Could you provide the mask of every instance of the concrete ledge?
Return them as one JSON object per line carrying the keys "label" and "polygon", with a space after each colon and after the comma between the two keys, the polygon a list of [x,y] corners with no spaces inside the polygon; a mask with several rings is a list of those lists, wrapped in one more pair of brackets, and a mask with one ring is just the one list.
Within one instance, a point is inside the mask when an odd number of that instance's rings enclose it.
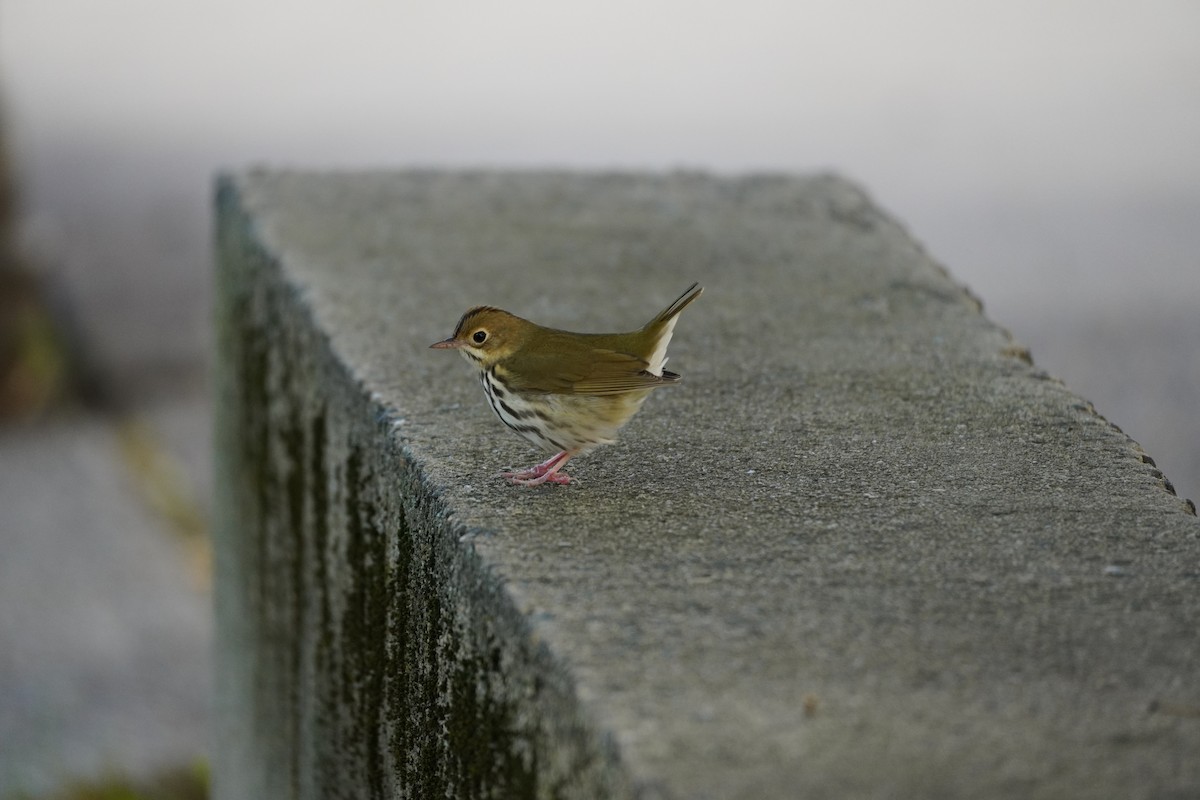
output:
{"label": "concrete ledge", "polygon": [[[855,189],[836,178],[406,172],[351,175],[260,172],[222,180],[218,194],[219,288],[216,797],[762,798],[821,797],[1184,797],[1200,792],[1200,523],[1136,444],[1044,372],[904,232]],[[579,486],[516,490],[493,477],[500,467],[528,462],[534,454],[495,421],[465,363],[428,350],[472,303],[491,303],[544,323],[593,331],[638,326],[694,279],[707,291],[681,318],[670,355],[685,384],[654,396],[616,444],[571,465]]]}

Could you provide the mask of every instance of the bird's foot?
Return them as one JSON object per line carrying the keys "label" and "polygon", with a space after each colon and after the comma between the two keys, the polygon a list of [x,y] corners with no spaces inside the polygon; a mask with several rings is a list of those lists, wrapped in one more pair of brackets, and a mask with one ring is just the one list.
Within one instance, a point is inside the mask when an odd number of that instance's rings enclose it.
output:
{"label": "bird's foot", "polygon": [[571,456],[564,450],[541,463],[527,469],[513,472],[504,472],[500,474],[514,485],[531,486],[540,485],[547,482],[561,485],[565,485],[573,482],[571,477],[559,471]]}
{"label": "bird's foot", "polygon": [[551,483],[561,485],[566,485],[575,481],[572,477],[564,473],[557,472],[555,473],[548,473],[541,476],[528,479],[521,479],[509,478],[511,484],[524,486],[536,486],[545,483]]}

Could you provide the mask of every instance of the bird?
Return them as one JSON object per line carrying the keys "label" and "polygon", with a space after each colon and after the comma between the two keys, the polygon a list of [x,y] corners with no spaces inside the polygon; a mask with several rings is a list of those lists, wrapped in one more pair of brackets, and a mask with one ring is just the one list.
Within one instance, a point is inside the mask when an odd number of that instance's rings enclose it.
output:
{"label": "bird", "polygon": [[680,382],[680,374],[663,369],[679,313],[699,297],[704,289],[695,282],[684,293],[640,329],[625,333],[580,333],[545,327],[493,306],[475,306],[463,314],[450,337],[429,345],[433,349],[457,350],[477,369],[489,406],[505,426],[552,456],[533,467],[500,473],[514,485],[569,484],[574,480],[562,471],[568,461],[615,441],[617,432],[638,411],[652,390]]}

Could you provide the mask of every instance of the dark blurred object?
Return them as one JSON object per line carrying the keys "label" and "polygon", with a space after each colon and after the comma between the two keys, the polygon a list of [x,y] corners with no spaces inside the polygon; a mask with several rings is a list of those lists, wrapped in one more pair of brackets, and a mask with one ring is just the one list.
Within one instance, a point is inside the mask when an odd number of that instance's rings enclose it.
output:
{"label": "dark blurred object", "polygon": [[73,784],[50,796],[16,795],[17,800],[205,800],[209,795],[209,781],[207,765],[199,763],[193,767],[167,771],[143,780],[136,781],[117,775],[91,782]]}
{"label": "dark blurred object", "polygon": [[50,314],[42,301],[38,283],[35,277],[14,267],[6,257],[6,265],[0,268],[0,421],[27,421],[39,416],[66,396],[66,360]]}
{"label": "dark blurred object", "polygon": [[99,403],[102,393],[88,388],[98,386],[95,381],[86,380],[78,350],[71,348],[69,317],[61,303],[56,305],[51,280],[33,269],[22,257],[17,242],[17,191],[11,156],[4,145],[3,128],[0,124],[0,423],[31,421],[54,407],[78,400],[91,404]]}

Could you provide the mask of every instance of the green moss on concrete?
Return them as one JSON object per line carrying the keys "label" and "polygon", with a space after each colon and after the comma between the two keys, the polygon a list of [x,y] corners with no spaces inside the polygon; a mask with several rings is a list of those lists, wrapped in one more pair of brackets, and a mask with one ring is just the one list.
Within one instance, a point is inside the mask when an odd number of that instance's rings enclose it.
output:
{"label": "green moss on concrete", "polygon": [[481,565],[445,506],[434,497],[405,455],[383,444],[387,429],[374,424],[382,409],[359,394],[276,260],[265,253],[228,183],[220,187],[222,284],[218,313],[222,354],[219,441],[225,450],[220,473],[225,510],[217,537],[222,664],[218,683],[245,702],[218,738],[218,796],[547,798],[571,796],[580,776],[558,775],[547,791],[537,753],[548,748],[595,748],[588,731],[578,728],[574,742],[553,742],[546,710],[526,687],[539,671],[559,669],[530,647],[521,617],[504,599],[498,579]]}

